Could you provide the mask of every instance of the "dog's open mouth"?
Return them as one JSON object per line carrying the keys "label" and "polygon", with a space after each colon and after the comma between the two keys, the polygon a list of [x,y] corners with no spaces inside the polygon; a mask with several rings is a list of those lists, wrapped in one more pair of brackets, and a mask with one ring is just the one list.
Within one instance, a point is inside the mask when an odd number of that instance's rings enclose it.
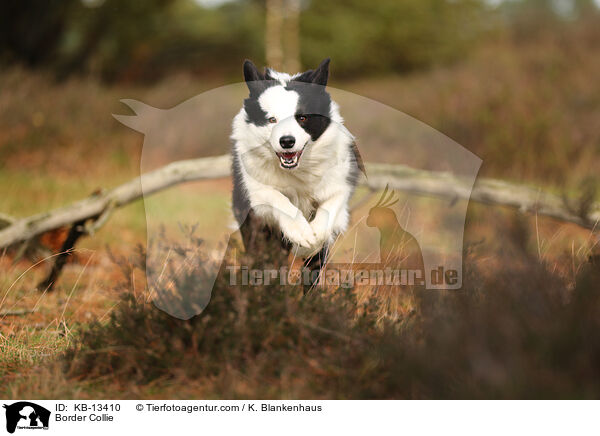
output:
{"label": "dog's open mouth", "polygon": [[282,168],[289,169],[296,167],[298,165],[300,157],[302,153],[302,150],[297,152],[292,152],[276,153],[280,160],[280,165]]}

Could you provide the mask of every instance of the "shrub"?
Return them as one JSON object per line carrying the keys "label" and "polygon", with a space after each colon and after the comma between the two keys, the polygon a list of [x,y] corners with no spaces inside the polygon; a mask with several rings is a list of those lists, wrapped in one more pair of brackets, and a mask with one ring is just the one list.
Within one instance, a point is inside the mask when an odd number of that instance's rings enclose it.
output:
{"label": "shrub", "polygon": [[[356,290],[318,290],[303,297],[301,288],[276,285],[247,287],[231,286],[226,272],[219,276],[210,303],[203,313],[188,321],[175,319],[145,301],[127,294],[107,324],[94,324],[64,356],[64,367],[68,376],[93,380],[101,375],[128,383],[145,384],[176,379],[204,381],[207,396],[219,398],[532,398],[598,398],[600,391],[600,338],[595,334],[600,326],[600,294],[598,269],[590,264],[580,275],[574,288],[569,290],[565,281],[531,256],[521,253],[517,260],[501,271],[483,275],[468,262],[464,288],[460,291],[422,291],[416,300],[416,311],[392,321],[378,317],[378,300],[372,297],[366,305],[357,305]],[[203,270],[193,267],[179,283],[193,284]]]}

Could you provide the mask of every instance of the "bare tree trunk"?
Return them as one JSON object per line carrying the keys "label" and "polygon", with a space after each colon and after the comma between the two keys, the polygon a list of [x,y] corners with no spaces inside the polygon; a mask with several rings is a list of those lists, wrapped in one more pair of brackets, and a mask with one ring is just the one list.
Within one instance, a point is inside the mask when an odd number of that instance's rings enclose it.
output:
{"label": "bare tree trunk", "polygon": [[267,65],[275,69],[281,69],[283,65],[283,55],[282,36],[283,20],[284,0],[266,0],[266,13],[265,46],[265,53]]}
{"label": "bare tree trunk", "polygon": [[286,16],[284,46],[284,70],[292,74],[300,71],[301,66],[300,59],[300,31],[299,27],[300,9],[300,0],[286,0]]}
{"label": "bare tree trunk", "polygon": [[266,0],[266,18],[265,45],[266,61],[268,66],[278,70],[283,70],[294,74],[300,70],[299,16],[300,14],[300,0]]}

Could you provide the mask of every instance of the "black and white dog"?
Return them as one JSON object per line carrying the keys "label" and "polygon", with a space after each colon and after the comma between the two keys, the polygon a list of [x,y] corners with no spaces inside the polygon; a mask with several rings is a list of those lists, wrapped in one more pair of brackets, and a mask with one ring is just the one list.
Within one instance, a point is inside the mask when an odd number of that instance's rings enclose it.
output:
{"label": "black and white dog", "polygon": [[298,256],[307,259],[307,265],[319,267],[325,262],[328,247],[349,224],[348,202],[356,185],[359,174],[364,169],[352,135],[345,127],[337,105],[326,90],[329,71],[329,59],[325,59],[316,69],[292,75],[267,69],[262,74],[250,60],[244,63],[244,78],[249,90],[249,97],[244,100],[243,107],[233,120],[233,211],[240,228],[247,252],[257,222],[282,241],[283,248],[290,249]]}

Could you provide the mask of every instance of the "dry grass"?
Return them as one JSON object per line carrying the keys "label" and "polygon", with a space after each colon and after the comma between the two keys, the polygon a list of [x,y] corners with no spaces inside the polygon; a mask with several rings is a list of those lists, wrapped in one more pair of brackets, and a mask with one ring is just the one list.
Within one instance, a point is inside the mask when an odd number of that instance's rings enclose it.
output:
{"label": "dry grass", "polygon": [[[38,367],[6,383],[3,394],[18,397],[50,397],[89,398],[109,396],[123,398],[167,397],[188,398],[599,398],[597,370],[600,359],[600,342],[595,334],[600,316],[599,266],[588,262],[572,281],[558,273],[521,244],[522,228],[516,223],[506,244],[501,271],[479,270],[477,253],[467,254],[467,275],[462,291],[447,292],[415,290],[414,310],[393,318],[379,316],[386,303],[373,295],[362,305],[356,293],[369,290],[318,290],[303,296],[300,288],[276,285],[232,286],[226,271],[219,276],[206,311],[187,322],[172,317],[150,304],[147,293],[132,289],[131,268],[123,268],[124,297],[107,322],[93,322],[60,348],[64,351],[56,362]],[[177,272],[174,297],[197,291],[204,270],[198,258],[181,271],[178,261],[168,266]],[[264,261],[246,257],[247,265],[260,268]],[[174,250],[181,253],[181,262],[190,262],[185,250]],[[149,268],[164,268],[159,263]]]}

